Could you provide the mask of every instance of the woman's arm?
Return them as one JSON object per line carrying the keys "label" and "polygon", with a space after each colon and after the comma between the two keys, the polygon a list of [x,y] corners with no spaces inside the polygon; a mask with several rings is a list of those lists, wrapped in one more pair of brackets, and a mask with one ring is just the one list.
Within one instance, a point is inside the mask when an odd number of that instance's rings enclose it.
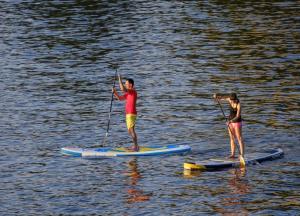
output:
{"label": "woman's arm", "polygon": [[226,94],[215,93],[213,96],[215,99],[221,100],[225,100],[229,102],[230,102],[230,95]]}

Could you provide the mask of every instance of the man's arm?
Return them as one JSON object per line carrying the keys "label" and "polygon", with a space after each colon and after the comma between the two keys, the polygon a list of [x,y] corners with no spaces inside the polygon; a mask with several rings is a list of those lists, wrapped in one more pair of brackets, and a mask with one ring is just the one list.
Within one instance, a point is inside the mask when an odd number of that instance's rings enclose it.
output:
{"label": "man's arm", "polygon": [[125,100],[125,96],[124,95],[122,96],[119,95],[115,88],[112,89],[112,90],[115,97],[119,100]]}
{"label": "man's arm", "polygon": [[121,76],[122,75],[118,74],[119,81],[119,85],[122,92],[127,92],[127,90],[122,81]]}

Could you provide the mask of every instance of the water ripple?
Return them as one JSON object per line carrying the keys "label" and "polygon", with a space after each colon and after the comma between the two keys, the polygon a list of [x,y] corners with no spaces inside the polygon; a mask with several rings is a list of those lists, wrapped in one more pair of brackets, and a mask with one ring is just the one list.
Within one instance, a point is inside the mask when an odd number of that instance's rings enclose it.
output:
{"label": "water ripple", "polygon": [[[0,12],[0,64],[1,70],[0,75],[1,163],[0,188],[1,202],[0,211],[10,215],[204,215],[214,214],[271,215],[297,214],[299,210],[299,195],[295,192],[299,186],[299,110],[300,106],[299,51],[299,5],[294,1],[243,2],[207,1],[96,1],[15,1],[1,1]],[[89,160],[65,157],[60,154],[59,148],[71,145],[85,147],[98,145],[104,137],[108,114],[114,71],[111,64],[118,64],[120,73],[125,77],[134,77],[139,95],[137,131],[139,142],[144,145],[164,145],[172,143],[190,144],[193,150],[189,155],[153,158]],[[212,99],[213,92],[237,92],[242,102],[244,123],[243,131],[248,152],[269,148],[283,148],[286,156],[282,159],[250,167],[243,173],[238,170],[183,175],[182,164],[185,160],[194,161],[216,155],[227,155],[229,151],[229,142],[222,114]],[[127,146],[130,141],[125,127],[123,103],[114,102],[108,146]]]}

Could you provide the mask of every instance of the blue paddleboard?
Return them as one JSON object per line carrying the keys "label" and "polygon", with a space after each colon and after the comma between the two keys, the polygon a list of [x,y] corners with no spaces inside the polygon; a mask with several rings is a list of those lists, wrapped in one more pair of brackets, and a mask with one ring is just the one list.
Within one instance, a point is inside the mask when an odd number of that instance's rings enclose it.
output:
{"label": "blue paddleboard", "polygon": [[156,147],[145,147],[141,146],[139,151],[137,152],[132,151],[124,147],[114,148],[107,147],[95,148],[85,148],[71,147],[67,147],[61,148],[61,150],[62,154],[79,157],[89,157],[93,158],[110,157],[132,156],[153,156],[169,154],[176,154],[183,153],[187,152],[191,150],[191,147],[187,145],[166,145],[168,146]]}

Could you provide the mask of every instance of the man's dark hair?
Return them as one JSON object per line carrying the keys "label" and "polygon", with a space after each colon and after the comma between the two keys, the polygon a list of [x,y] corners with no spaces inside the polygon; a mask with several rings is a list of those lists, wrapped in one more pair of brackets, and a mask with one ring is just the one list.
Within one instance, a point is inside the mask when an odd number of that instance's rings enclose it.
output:
{"label": "man's dark hair", "polygon": [[134,85],[134,80],[130,78],[126,80],[131,84],[132,84],[133,87]]}

